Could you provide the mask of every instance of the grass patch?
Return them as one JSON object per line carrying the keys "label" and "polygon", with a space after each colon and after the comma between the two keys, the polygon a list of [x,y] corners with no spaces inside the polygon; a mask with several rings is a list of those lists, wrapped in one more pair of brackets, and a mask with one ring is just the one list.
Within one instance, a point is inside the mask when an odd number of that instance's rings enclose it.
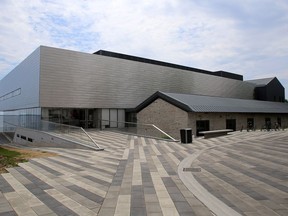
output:
{"label": "grass patch", "polygon": [[6,147],[0,147],[0,173],[2,173],[6,172],[6,168],[18,166],[18,162],[19,163],[27,162],[30,158],[41,157],[46,157],[58,155],[54,153],[35,151],[31,150],[14,148],[8,147],[4,146]]}
{"label": "grass patch", "polygon": [[4,170],[5,168],[17,166],[19,164],[17,163],[25,162],[28,160],[24,158],[23,158],[20,152],[10,150],[0,147],[0,172]]}
{"label": "grass patch", "polygon": [[19,152],[13,151],[0,147],[0,155],[4,157],[10,158],[20,156],[21,154]]}

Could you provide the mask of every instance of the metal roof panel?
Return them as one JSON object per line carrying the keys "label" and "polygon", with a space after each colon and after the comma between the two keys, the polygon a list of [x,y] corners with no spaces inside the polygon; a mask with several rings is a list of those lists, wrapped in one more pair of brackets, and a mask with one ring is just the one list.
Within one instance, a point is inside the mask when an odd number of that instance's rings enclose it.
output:
{"label": "metal roof panel", "polygon": [[182,104],[188,107],[194,112],[219,112],[254,113],[288,113],[288,103],[274,102],[254,100],[249,100],[230,98],[215,97],[211,96],[193,95],[184,94],[170,93],[166,93],[160,92],[165,95],[172,100],[177,101]]}

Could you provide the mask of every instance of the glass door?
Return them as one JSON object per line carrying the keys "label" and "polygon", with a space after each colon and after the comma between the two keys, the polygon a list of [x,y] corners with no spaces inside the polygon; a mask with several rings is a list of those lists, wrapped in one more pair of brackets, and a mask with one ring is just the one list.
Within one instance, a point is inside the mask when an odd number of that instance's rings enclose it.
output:
{"label": "glass door", "polygon": [[198,133],[202,131],[207,131],[211,130],[208,128],[210,128],[209,124],[209,120],[199,120],[197,121],[196,122],[196,135],[199,136],[204,136],[200,134]]}
{"label": "glass door", "polygon": [[236,119],[226,119],[226,129],[233,129],[231,130],[236,131]]}

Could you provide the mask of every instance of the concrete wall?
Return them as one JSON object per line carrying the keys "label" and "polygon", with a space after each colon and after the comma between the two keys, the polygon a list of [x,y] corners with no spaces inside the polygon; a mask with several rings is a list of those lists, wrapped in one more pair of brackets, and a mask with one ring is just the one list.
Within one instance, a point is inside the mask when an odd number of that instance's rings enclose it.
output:
{"label": "concrete wall", "polygon": [[38,131],[33,130],[25,128],[16,128],[15,134],[13,140],[13,142],[24,146],[35,147],[50,147],[63,148],[84,149],[93,150],[93,148],[91,148],[78,144],[75,143],[68,140],[63,139],[59,137],[56,137],[44,132]]}
{"label": "concrete wall", "polygon": [[171,136],[176,139],[180,139],[180,129],[183,128],[187,128],[188,124],[188,113],[161,99],[157,99],[148,106],[140,111],[137,115],[137,123],[144,123],[153,124],[155,125],[167,133]]}
{"label": "concrete wall", "polygon": [[133,108],[157,91],[180,93],[209,95],[227,97],[253,99],[254,84],[236,80],[183,70],[122,59],[98,55],[47,47],[41,47],[41,60],[40,101],[41,107],[63,107],[86,108]]}
{"label": "concrete wall", "polygon": [[[39,82],[40,60],[40,49],[38,48],[7,75],[0,81],[0,98],[7,94],[11,93],[7,99],[3,100],[3,97],[0,101],[0,110],[4,111],[5,110],[25,109],[26,108],[39,107]],[[20,94],[14,91],[17,90],[20,89]]]}

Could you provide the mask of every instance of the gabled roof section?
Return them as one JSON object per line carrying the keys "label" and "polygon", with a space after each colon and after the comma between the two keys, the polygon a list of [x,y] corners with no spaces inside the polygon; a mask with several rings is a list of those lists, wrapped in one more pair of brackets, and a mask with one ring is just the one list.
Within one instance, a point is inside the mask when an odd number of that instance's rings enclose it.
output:
{"label": "gabled roof section", "polygon": [[232,113],[288,113],[288,103],[273,102],[253,100],[246,100],[242,99],[228,98],[208,96],[196,95],[183,94],[171,93],[157,92],[154,94],[138,106],[136,107],[135,111],[138,112],[146,107],[154,101],[159,98],[163,99],[169,103],[174,105],[185,111],[190,112],[208,112],[217,113],[221,112]]}
{"label": "gabled roof section", "polygon": [[257,87],[265,86],[269,84],[270,82],[276,78],[277,77],[274,77],[270,78],[257,79],[253,80],[248,80],[245,82],[249,82],[255,84],[256,84]]}
{"label": "gabled roof section", "polygon": [[165,93],[158,91],[152,95],[136,107],[133,111],[139,112],[139,111],[143,109],[149,105],[157,99],[160,98],[167,102],[172,104],[177,107],[183,110],[188,112],[192,112],[191,108],[186,104],[181,101],[179,101],[175,98],[172,97],[167,94],[169,93]]}

